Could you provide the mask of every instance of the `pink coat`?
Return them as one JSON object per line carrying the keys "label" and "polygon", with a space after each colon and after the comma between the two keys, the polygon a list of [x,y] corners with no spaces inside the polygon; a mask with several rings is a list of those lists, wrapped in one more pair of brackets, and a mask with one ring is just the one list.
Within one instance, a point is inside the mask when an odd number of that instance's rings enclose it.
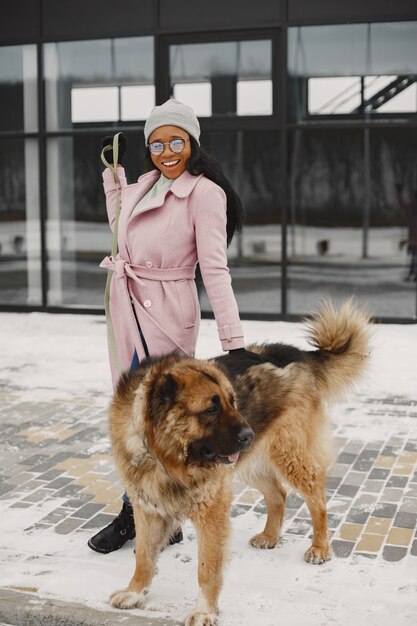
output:
{"label": "pink coat", "polygon": [[[159,171],[154,170],[140,177],[137,183],[128,185],[123,168],[117,167],[121,188],[121,207],[118,229],[118,254],[116,258],[106,257],[100,267],[114,270],[110,291],[110,312],[121,369],[125,371],[129,369],[136,348],[139,360],[145,357],[135,318],[136,314],[151,357],[175,351],[188,355],[194,355],[200,320],[200,310],[194,277],[196,264],[199,263],[204,284],[216,319],[220,341],[224,351],[244,347],[243,333],[227,264],[226,245],[226,198],[222,189],[203,175],[193,176],[186,171],[172,183],[171,188],[149,200],[132,216],[133,209],[160,176]],[[117,187],[112,171],[105,169],[103,176],[109,222],[113,230],[117,197]],[[121,373],[109,349],[113,382],[116,383]]]}

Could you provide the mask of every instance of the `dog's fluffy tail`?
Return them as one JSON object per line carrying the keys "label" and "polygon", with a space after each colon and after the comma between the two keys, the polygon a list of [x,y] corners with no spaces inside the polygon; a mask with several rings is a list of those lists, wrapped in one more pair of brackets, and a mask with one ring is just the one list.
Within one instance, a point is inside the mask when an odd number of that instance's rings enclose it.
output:
{"label": "dog's fluffy tail", "polygon": [[368,312],[355,304],[352,298],[345,301],[339,308],[335,309],[330,301],[325,301],[319,311],[306,321],[308,332],[308,341],[317,350],[307,353],[315,362],[314,371],[316,379],[316,383],[327,396],[337,396],[353,385],[364,371],[366,366],[370,348],[370,316]]}

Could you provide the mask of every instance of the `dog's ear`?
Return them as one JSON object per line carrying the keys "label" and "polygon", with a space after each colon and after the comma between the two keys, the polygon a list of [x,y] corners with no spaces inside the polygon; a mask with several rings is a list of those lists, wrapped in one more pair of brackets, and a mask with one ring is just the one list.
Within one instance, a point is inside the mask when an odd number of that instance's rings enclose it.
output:
{"label": "dog's ear", "polygon": [[156,423],[162,419],[173,405],[176,398],[178,387],[178,383],[172,374],[168,373],[157,376],[150,386],[148,394],[148,410],[147,412],[152,421]]}

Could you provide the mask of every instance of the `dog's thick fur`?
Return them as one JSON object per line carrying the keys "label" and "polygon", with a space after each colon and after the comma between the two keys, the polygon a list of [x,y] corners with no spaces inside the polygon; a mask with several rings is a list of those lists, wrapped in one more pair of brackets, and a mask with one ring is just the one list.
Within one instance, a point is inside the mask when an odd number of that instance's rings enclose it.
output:
{"label": "dog's thick fur", "polygon": [[303,495],[312,517],[313,540],[304,557],[309,563],[323,563],[330,558],[327,525],[325,487],[326,471],[330,460],[324,402],[344,391],[362,374],[369,348],[369,316],[348,301],[336,312],[328,302],[309,322],[309,339],[315,350],[305,351],[283,344],[253,345],[250,353],[233,353],[208,361],[170,355],[143,363],[135,373],[122,378],[111,405],[110,428],[114,455],[122,480],[133,505],[136,530],[136,570],[128,588],[111,595],[112,606],[123,608],[141,606],[154,574],[157,554],[183,518],[189,517],[196,527],[199,550],[198,576],[200,592],[196,608],[186,620],[186,626],[211,626],[216,623],[223,568],[228,545],[232,470],[233,466],[248,483],[262,492],[268,511],[265,529],[249,540],[255,548],[273,548],[278,541],[284,517],[286,492],[282,482],[288,483]]}

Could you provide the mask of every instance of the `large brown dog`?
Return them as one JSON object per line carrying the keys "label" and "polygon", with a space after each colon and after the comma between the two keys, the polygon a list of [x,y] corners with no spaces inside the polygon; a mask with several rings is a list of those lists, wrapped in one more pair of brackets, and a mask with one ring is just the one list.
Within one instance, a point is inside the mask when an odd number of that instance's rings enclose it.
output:
{"label": "large brown dog", "polygon": [[121,478],[133,504],[136,529],[136,569],[128,588],[111,595],[112,606],[123,608],[141,606],[154,574],[157,554],[183,518],[189,517],[196,527],[199,551],[198,577],[200,592],[196,608],[186,620],[186,626],[211,626],[216,623],[218,598],[222,583],[222,572],[228,546],[232,469],[235,465],[241,476],[262,492],[268,511],[265,529],[249,541],[256,548],[273,548],[278,541],[284,517],[286,492],[282,482],[288,483],[303,495],[312,517],[314,539],[304,558],[310,563],[323,563],[330,558],[327,525],[325,483],[329,452],[324,401],[346,390],[362,372],[368,352],[369,318],[348,300],[337,313],[329,303],[309,322],[309,340],[316,350],[302,351],[289,345],[271,344],[251,347],[252,353],[232,353],[209,362],[171,355],[142,364],[134,374],[125,377],[117,388],[111,407],[110,428],[114,454]]}

